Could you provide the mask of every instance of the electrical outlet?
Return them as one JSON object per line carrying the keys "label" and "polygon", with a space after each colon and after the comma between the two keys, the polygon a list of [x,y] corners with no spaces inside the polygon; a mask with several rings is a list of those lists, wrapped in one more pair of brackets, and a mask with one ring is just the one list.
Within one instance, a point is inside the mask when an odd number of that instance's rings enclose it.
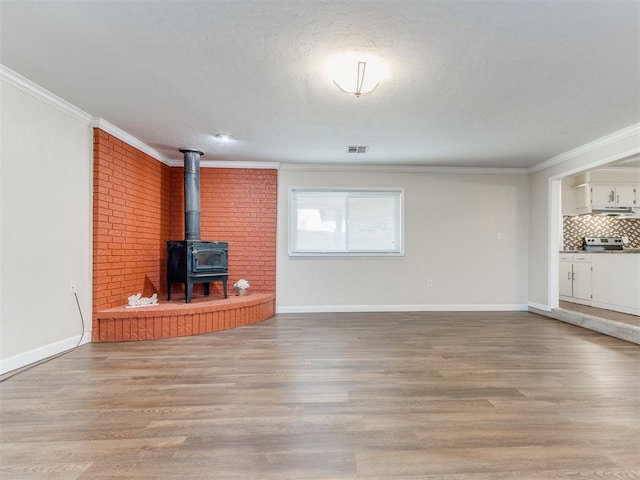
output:
{"label": "electrical outlet", "polygon": [[428,288],[432,288],[433,286],[433,281],[432,279],[428,279],[427,282],[427,286]]}
{"label": "electrical outlet", "polygon": [[496,236],[497,240],[502,240],[503,238],[503,233],[501,232],[497,232]]}
{"label": "electrical outlet", "polygon": [[75,281],[71,281],[69,285],[70,294],[75,294],[76,292],[76,283]]}

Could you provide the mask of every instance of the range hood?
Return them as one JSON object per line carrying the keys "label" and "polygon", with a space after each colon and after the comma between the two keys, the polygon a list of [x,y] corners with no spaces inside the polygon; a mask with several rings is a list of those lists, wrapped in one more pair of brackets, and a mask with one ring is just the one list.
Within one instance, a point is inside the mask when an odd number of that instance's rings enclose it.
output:
{"label": "range hood", "polygon": [[605,206],[593,206],[590,213],[593,215],[618,216],[630,216],[634,215],[633,207],[627,207]]}

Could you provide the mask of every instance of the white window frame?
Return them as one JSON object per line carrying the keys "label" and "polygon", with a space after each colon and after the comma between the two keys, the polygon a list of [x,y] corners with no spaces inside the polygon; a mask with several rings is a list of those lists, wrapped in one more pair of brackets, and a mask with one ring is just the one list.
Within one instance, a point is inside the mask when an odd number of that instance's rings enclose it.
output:
{"label": "white window frame", "polygon": [[[404,256],[404,189],[400,188],[324,188],[302,187],[289,187],[288,236],[288,256],[293,257],[399,257]],[[398,246],[395,250],[385,249],[366,251],[357,250],[351,251],[347,248],[343,250],[297,250],[295,248],[298,230],[297,225],[296,192],[309,193],[343,193],[347,195],[351,194],[355,197],[363,193],[368,193],[393,196],[399,200],[397,216],[396,220],[399,224],[398,240]],[[347,227],[345,233],[347,237],[345,241],[348,246],[348,234],[349,228]],[[345,223],[349,223],[348,207],[345,212],[347,217]]]}

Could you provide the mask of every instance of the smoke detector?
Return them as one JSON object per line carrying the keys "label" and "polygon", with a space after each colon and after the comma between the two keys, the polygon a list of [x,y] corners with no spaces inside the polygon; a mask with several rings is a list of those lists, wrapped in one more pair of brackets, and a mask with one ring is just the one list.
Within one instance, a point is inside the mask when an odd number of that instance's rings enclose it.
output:
{"label": "smoke detector", "polygon": [[350,153],[367,153],[368,149],[368,146],[348,146],[347,148],[347,152]]}

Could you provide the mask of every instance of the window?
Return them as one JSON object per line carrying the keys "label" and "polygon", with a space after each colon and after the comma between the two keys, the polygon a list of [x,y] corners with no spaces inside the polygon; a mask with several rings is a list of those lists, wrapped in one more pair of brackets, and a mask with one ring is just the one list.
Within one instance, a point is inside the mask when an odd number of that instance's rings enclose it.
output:
{"label": "window", "polygon": [[292,256],[333,255],[403,255],[403,235],[402,214],[403,194],[402,190],[346,190],[321,189],[290,189],[289,253]]}

